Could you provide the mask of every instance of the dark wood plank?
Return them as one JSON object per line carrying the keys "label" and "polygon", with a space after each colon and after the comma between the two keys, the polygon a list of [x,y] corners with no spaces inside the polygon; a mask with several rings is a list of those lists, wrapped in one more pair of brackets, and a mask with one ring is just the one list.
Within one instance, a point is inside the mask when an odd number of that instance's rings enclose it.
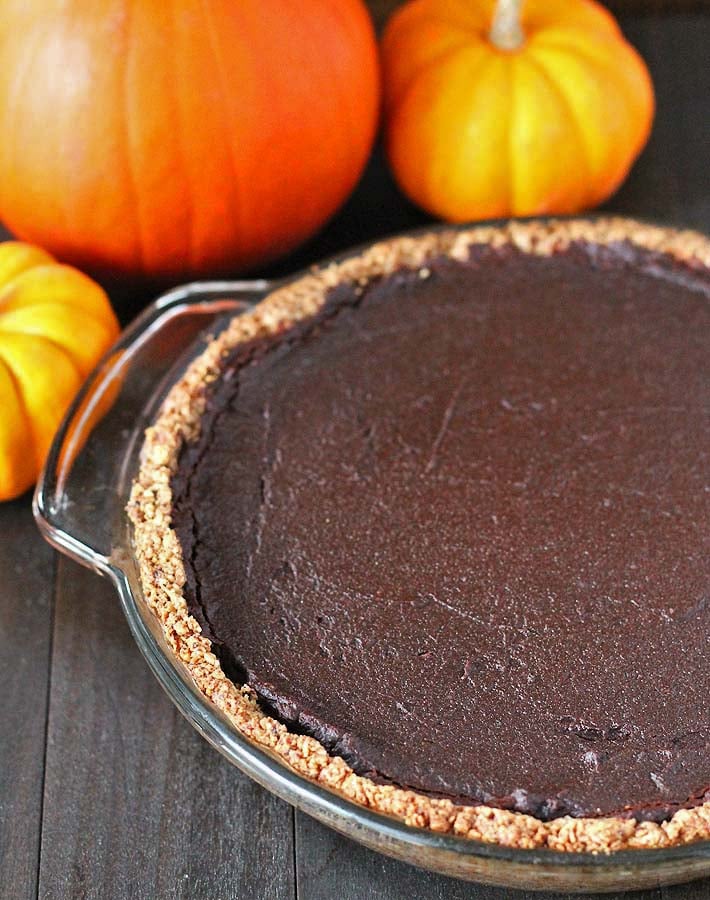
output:
{"label": "dark wood plank", "polygon": [[39,536],[32,520],[29,495],[17,501],[0,505],[0,683],[2,690],[0,703],[0,897],[34,897],[37,878],[44,756],[51,625],[51,598],[55,555]]}
{"label": "dark wood plank", "polygon": [[298,900],[362,900],[367,897],[382,900],[464,900],[474,897],[478,900],[514,900],[520,896],[517,892],[491,889],[436,875],[388,858],[367,849],[340,835],[305,815],[296,812],[297,878]]}
{"label": "dark wood plank", "polygon": [[242,776],[190,728],[164,695],[133,644],[112,587],[92,573],[62,559],[58,574],[42,837],[39,897],[68,900],[98,898],[240,900],[244,898],[293,898],[293,817],[291,809]]}
{"label": "dark wood plank", "polygon": [[680,885],[660,888],[660,892],[661,900],[707,900],[710,895],[710,879],[704,879],[684,885]]}
{"label": "dark wood plank", "polygon": [[[366,897],[381,900],[415,900],[420,897],[429,900],[521,900],[525,897],[536,900],[595,900],[599,895],[532,892],[495,888],[472,884],[432,874],[388,858],[364,848],[328,829],[304,814],[296,813],[296,843],[298,858],[297,886],[299,900],[361,900]],[[710,879],[685,885],[604,895],[612,900],[706,900],[710,895]]]}

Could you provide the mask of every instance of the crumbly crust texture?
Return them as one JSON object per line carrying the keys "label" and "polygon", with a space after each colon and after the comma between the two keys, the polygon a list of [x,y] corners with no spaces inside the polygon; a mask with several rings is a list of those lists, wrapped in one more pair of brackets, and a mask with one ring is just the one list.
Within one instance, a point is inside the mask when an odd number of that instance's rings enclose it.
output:
{"label": "crumbly crust texture", "polygon": [[525,814],[484,806],[470,806],[379,783],[355,774],[343,759],[331,755],[312,737],[294,734],[260,709],[253,689],[236,685],[227,677],[195,618],[190,615],[182,592],[186,577],[180,542],[171,525],[172,497],[170,484],[182,446],[198,439],[209,385],[220,377],[223,356],[241,343],[274,334],[318,311],[332,287],[344,281],[364,287],[371,281],[404,267],[417,270],[427,278],[427,262],[443,254],[464,261],[472,244],[486,244],[496,247],[511,244],[525,253],[546,256],[579,240],[606,245],[624,241],[669,255],[692,266],[710,266],[710,241],[699,233],[658,228],[630,220],[610,219],[515,223],[502,227],[478,227],[462,231],[441,231],[378,242],[359,255],[314,271],[270,294],[250,312],[237,316],[190,366],[169,392],[154,425],[146,431],[139,473],[133,487],[128,512],[134,527],[134,543],[145,599],[160,622],[170,647],[188,670],[198,689],[223,713],[241,735],[273,754],[297,773],[363,806],[394,817],[409,825],[515,848],[549,848],[557,851],[607,853],[625,849],[663,848],[710,838],[710,802],[676,812],[671,819],[660,824],[615,817],[587,818],[564,817],[545,822]]}

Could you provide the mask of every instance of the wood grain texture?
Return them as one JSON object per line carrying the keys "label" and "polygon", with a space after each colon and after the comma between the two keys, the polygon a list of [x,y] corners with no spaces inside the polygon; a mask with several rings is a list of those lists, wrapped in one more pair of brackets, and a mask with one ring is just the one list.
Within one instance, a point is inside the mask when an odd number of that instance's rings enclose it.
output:
{"label": "wood grain texture", "polygon": [[292,810],[241,775],[199,737],[171,705],[134,646],[110,583],[64,559],[59,564],[49,719],[39,897],[69,900],[100,898],[223,900],[293,898]]}
{"label": "wood grain texture", "polygon": [[304,814],[296,812],[297,877],[298,900],[363,900],[373,898],[380,900],[416,900],[421,897],[430,900],[515,900],[520,897],[520,892],[488,888],[433,874],[385,857],[363,847],[327,828]]}
{"label": "wood grain texture", "polygon": [[681,885],[659,888],[661,900],[707,900],[710,896],[710,879],[703,879],[685,885]]}
{"label": "wood grain texture", "polygon": [[51,626],[51,602],[54,562],[52,551],[41,539],[32,520],[29,497],[25,496],[17,501],[0,505],[0,704],[0,898],[32,897],[36,889],[39,831],[41,811]]}
{"label": "wood grain texture", "polygon": [[[532,892],[475,885],[426,872],[383,856],[358,845],[305,815],[296,812],[296,831],[298,900],[362,900],[372,898],[379,900],[489,900],[521,900],[525,897],[537,900],[596,900],[600,894],[564,894],[549,892]],[[626,892],[601,895],[611,900],[706,900],[710,895],[710,880],[703,880],[691,884],[636,892]]]}

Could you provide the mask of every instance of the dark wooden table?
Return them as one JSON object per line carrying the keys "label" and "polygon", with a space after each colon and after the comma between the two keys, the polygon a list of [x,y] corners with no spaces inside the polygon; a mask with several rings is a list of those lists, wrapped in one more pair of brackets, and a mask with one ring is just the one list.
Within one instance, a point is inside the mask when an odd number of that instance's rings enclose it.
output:
{"label": "dark wooden table", "polygon": [[[128,898],[144,900],[163,898],[261,898],[310,900],[364,898],[473,898],[487,900],[522,897],[521,893],[474,886],[434,876],[364,850],[275,799],[232,768],[186,724],[160,690],[132,642],[111,587],[99,577],[54,554],[35,532],[27,496],[0,509],[0,898]],[[622,20],[627,33],[650,63],[658,93],[658,114],[652,140],[622,191],[608,204],[608,209],[710,231],[710,10],[677,14],[639,14]],[[377,153],[356,195],[319,238],[279,268],[284,272],[357,242],[426,222],[426,218],[399,197]],[[686,886],[642,892],[637,900],[708,900],[710,880]],[[150,297],[134,294],[119,298],[124,320]]]}

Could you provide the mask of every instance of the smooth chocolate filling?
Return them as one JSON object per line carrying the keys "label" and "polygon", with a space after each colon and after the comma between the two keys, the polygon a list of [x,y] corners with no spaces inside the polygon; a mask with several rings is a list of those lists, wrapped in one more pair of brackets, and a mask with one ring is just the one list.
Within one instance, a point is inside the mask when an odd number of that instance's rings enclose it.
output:
{"label": "smooth chocolate filling", "polygon": [[401,271],[358,292],[345,284],[332,291],[321,314],[273,339],[234,350],[210,398],[199,441],[183,452],[173,483],[174,521],[187,563],[187,600],[230,676],[253,687],[270,713],[344,757],[358,773],[425,792],[527,812],[539,817],[621,814],[660,820],[709,797],[710,475],[710,278],[708,273],[622,243],[611,248],[582,244],[547,258],[475,246],[467,264],[441,258],[421,272]]}

